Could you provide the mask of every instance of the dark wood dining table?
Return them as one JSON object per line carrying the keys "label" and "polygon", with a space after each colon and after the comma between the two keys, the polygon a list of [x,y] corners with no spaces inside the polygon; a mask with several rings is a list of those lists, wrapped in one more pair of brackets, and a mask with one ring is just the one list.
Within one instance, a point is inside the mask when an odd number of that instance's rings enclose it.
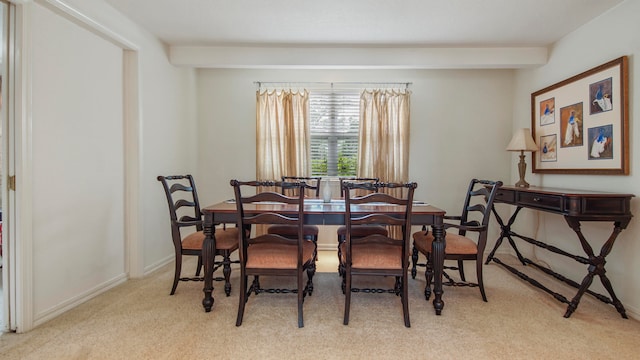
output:
{"label": "dark wood dining table", "polygon": [[[206,312],[210,311],[214,303],[213,293],[213,277],[215,246],[214,229],[217,224],[228,224],[237,222],[237,209],[234,201],[229,200],[202,208],[204,216],[204,229],[205,239],[203,244],[204,282],[204,299],[201,301]],[[444,305],[442,298],[442,277],[444,261],[444,244],[445,234],[443,223],[445,211],[426,203],[415,201],[412,210],[412,225],[431,225],[435,240],[432,244],[434,275],[433,304],[436,314],[440,315]],[[326,204],[322,199],[311,198],[305,200],[304,212],[305,216],[305,223],[319,225],[345,225],[345,204],[343,199],[333,199]],[[248,205],[244,207],[246,213],[275,212],[296,214],[296,206],[274,203],[266,203],[257,205]],[[385,204],[377,205],[352,205],[352,212],[364,214],[374,212],[382,212],[390,214],[400,214],[404,212],[404,207]]]}

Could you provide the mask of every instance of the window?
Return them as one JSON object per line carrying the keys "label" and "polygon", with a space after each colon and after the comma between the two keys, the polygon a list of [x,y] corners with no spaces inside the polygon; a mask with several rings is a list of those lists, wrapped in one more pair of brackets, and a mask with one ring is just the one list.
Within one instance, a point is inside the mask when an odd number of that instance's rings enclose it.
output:
{"label": "window", "polygon": [[311,157],[312,176],[356,176],[359,127],[359,109],[360,93],[356,91],[317,90],[309,92],[310,125]]}

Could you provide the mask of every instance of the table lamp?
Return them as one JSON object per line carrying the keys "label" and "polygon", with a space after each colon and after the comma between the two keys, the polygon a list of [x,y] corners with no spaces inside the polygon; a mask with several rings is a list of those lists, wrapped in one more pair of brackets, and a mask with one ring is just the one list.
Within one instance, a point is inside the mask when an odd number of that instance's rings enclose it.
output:
{"label": "table lamp", "polygon": [[529,128],[521,128],[516,131],[506,149],[508,151],[520,151],[520,160],[518,164],[519,175],[520,177],[519,181],[514,185],[517,187],[521,187],[528,188],[529,184],[524,180],[526,169],[526,165],[524,151],[528,151],[533,152],[538,150],[538,147],[532,137]]}

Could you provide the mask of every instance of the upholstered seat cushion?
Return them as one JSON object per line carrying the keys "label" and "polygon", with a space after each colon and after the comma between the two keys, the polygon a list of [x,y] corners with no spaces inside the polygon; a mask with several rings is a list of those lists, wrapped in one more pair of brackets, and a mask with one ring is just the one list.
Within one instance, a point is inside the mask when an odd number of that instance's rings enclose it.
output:
{"label": "upholstered seat cushion", "polygon": [[[294,225],[273,225],[268,228],[268,233],[273,234],[277,234],[282,235],[286,237],[293,237],[297,236],[298,232],[298,227]],[[319,233],[319,227],[315,225],[303,225],[303,232],[305,236],[317,236]]]}
{"label": "upholstered seat cushion", "polygon": [[[216,250],[228,250],[232,251],[238,249],[239,245],[238,238],[238,228],[228,228],[224,229],[216,229],[215,233],[216,243]],[[202,230],[188,235],[182,241],[182,245],[183,249],[196,250],[201,250],[205,236]]]}
{"label": "upholstered seat cushion", "polygon": [[[362,244],[353,244],[351,257],[352,261],[352,268],[357,269],[402,269],[402,247],[399,243],[397,246],[388,244],[376,243],[364,243]],[[341,263],[346,263],[346,243],[340,243]]]}
{"label": "upholstered seat cushion", "polygon": [[[356,225],[351,228],[352,233],[352,237],[363,237],[368,235],[377,234],[383,235],[387,236],[388,234],[386,227],[379,225]],[[346,237],[347,230],[347,226],[340,226],[337,231],[337,235],[342,238]]]}
{"label": "upholstered seat cushion", "polygon": [[[297,269],[297,264],[298,248],[296,244],[255,243],[248,246],[247,251],[246,269],[256,268],[265,269],[263,268],[284,269]],[[310,241],[303,241],[303,264],[308,262],[313,261],[316,245]]]}
{"label": "upholstered seat cushion", "polygon": [[[469,238],[453,233],[446,232],[446,241],[445,254],[477,254],[477,246],[475,242]],[[425,235],[425,231],[421,231],[413,234],[414,247],[423,253],[430,253],[432,248],[432,242],[435,240],[431,232],[430,232]]]}

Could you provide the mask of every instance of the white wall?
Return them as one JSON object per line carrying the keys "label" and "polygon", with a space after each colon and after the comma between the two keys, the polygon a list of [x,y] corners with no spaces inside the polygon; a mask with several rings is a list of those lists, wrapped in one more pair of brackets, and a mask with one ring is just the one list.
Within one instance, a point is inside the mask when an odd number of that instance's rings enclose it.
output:
{"label": "white wall", "polygon": [[[640,0],[628,0],[557,42],[550,50],[549,64],[534,70],[517,70],[514,109],[514,127],[530,127],[530,94],[545,87],[624,55],[629,56],[629,80],[630,176],[564,175],[547,174],[539,175],[527,174],[527,179],[532,185],[629,193],[640,195],[640,147],[634,142],[640,138],[640,126],[636,126],[640,116],[634,109],[640,97],[634,90],[640,88],[640,76],[637,72],[640,67],[640,23],[637,18],[640,13]],[[640,228],[635,218],[618,238],[612,252],[607,259],[607,274],[618,296],[631,316],[640,317],[640,262],[637,257],[640,252]],[[584,255],[577,237],[560,216],[527,211],[523,214],[526,221],[516,222],[517,230],[528,236],[533,236],[575,254]],[[534,252],[530,249],[526,252],[579,283],[587,272],[586,267],[569,259],[538,250]],[[613,229],[613,223],[584,223],[582,229],[597,253]],[[640,203],[638,199],[632,199],[632,213],[640,217]],[[591,288],[607,295],[599,280],[595,279]],[[511,179],[518,179],[514,170]]]}
{"label": "white wall", "polygon": [[[271,70],[202,69],[197,72],[198,83],[199,143],[199,192],[203,205],[232,198],[233,194],[229,183],[230,179],[255,179],[255,81],[274,81],[385,82],[412,82],[411,117],[410,179],[419,183],[415,197],[429,202],[453,214],[460,212],[465,191],[472,177],[510,181],[511,158],[505,148],[511,136],[513,89],[513,72],[509,70]],[[322,233],[319,240],[320,247],[336,245],[335,232],[328,231],[325,238]]]}
{"label": "white wall", "polygon": [[[120,49],[39,6],[33,8],[33,21],[38,24],[33,33],[33,103],[38,105],[33,107],[33,206],[34,314],[38,317],[103,282],[109,282],[124,275],[124,220],[122,213],[124,202],[122,95],[122,53]],[[78,57],[78,49],[91,50]]]}
{"label": "white wall", "polygon": [[173,260],[174,249],[171,237],[168,205],[161,185],[156,179],[158,175],[177,175],[191,173],[197,178],[199,171],[197,164],[198,140],[198,132],[196,119],[195,70],[187,68],[177,68],[168,63],[165,48],[154,44],[156,46],[146,46],[140,51],[142,59],[141,66],[142,89],[141,93],[142,115],[142,161],[140,190],[142,198],[142,222],[144,237],[144,274],[148,273]]}
{"label": "white wall", "polygon": [[25,4],[26,36],[31,38],[30,86],[32,91],[29,101],[32,118],[32,205],[21,204],[32,209],[33,259],[32,273],[33,295],[32,304],[27,297],[17,306],[32,307],[32,323],[19,324],[19,331],[24,331],[97,294],[129,276],[125,230],[125,191],[125,142],[124,60],[122,42],[131,46],[130,50],[136,52],[139,65],[133,72],[140,92],[138,107],[140,116],[138,130],[141,135],[134,144],[140,155],[138,168],[134,171],[140,179],[133,196],[140,204],[140,213],[131,214],[140,229],[137,236],[131,239],[141,250],[137,273],[148,272],[172,260],[173,254],[167,205],[161,186],[155,178],[160,174],[196,172],[195,70],[175,67],[169,63],[164,45],[100,0],[79,0],[57,1],[42,0]]}

